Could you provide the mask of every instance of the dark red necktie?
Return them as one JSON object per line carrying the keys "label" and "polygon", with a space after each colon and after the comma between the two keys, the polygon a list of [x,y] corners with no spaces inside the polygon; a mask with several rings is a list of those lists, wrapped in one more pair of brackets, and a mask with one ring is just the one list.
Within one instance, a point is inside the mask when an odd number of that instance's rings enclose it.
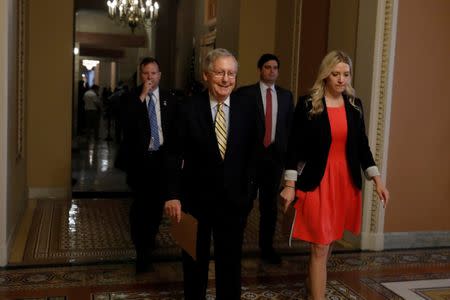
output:
{"label": "dark red necktie", "polygon": [[266,99],[266,103],[265,124],[265,131],[264,142],[264,146],[267,147],[271,144],[272,128],[272,100],[271,89],[267,87]]}

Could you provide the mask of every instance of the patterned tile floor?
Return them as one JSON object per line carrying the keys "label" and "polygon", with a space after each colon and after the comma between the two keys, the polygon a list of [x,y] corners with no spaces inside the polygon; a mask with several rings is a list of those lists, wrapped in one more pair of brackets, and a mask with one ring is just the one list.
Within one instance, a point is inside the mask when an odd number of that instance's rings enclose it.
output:
{"label": "patterned tile floor", "polygon": [[[68,300],[133,299],[182,300],[182,281],[181,264],[177,261],[155,263],[155,272],[135,277],[133,263],[102,264],[78,266],[27,268],[14,268],[0,270],[0,299],[64,299]],[[340,253],[332,256],[329,266],[329,278],[327,286],[327,299],[381,299],[407,299],[396,294],[395,289],[387,288],[385,283],[430,280],[425,296],[416,299],[450,299],[441,286],[433,288],[433,284],[436,280],[445,281],[450,279],[450,249],[440,249],[370,252]],[[279,266],[265,265],[255,258],[246,258],[243,262],[243,288],[242,299],[304,299],[304,279],[306,274],[307,256],[302,255],[283,256],[283,264]],[[211,262],[209,299],[214,299],[214,266]]]}
{"label": "patterned tile floor", "polygon": [[[130,199],[74,199],[70,201],[56,200],[37,200],[33,213],[23,257],[17,264],[24,265],[56,263],[82,263],[102,261],[128,261],[134,259],[135,255],[129,233],[128,214]],[[180,251],[168,231],[169,221],[164,219],[160,228],[160,233],[157,237],[158,248],[154,254],[157,259],[171,259],[180,257]],[[253,255],[258,252],[257,241],[258,223],[259,221],[257,203],[249,218],[245,235],[244,250],[246,254]],[[292,247],[288,247],[288,235],[282,231],[282,217],[280,212],[274,245],[283,254],[306,252],[308,245],[300,241],[293,241]],[[349,250],[352,248],[338,245],[337,250]]]}

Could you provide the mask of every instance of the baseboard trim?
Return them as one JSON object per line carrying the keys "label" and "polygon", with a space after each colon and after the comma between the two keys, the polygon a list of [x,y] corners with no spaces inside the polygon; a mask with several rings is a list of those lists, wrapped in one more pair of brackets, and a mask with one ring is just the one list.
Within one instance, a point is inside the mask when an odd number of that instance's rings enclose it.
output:
{"label": "baseboard trim", "polygon": [[442,247],[450,247],[450,231],[434,231],[430,232],[400,232],[384,233],[384,249],[398,249],[419,248]]}
{"label": "baseboard trim", "polygon": [[63,187],[58,187],[56,188],[29,188],[29,194],[28,192],[29,199],[41,199],[39,198],[47,199],[51,198],[49,199],[56,198],[54,199],[68,198],[70,195],[68,189]]}

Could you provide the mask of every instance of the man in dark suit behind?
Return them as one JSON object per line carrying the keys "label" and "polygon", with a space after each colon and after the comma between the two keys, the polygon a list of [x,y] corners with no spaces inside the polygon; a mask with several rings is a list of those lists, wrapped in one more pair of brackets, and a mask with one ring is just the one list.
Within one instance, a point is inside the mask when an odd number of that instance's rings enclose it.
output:
{"label": "man in dark suit behind", "polygon": [[127,174],[127,182],[133,192],[133,202],[130,209],[130,227],[132,240],[136,249],[136,273],[152,271],[151,254],[155,247],[155,239],[162,217],[164,202],[163,197],[164,193],[162,181],[164,170],[162,160],[166,147],[166,143],[173,125],[176,108],[176,98],[169,93],[159,89],[161,74],[157,60],[148,56],[142,60],[139,67],[142,84],[131,91],[124,109],[124,137],[121,152],[122,158],[125,162],[125,167]]}
{"label": "man in dark suit behind", "polygon": [[263,151],[261,159],[258,164],[257,181],[260,216],[259,237],[259,245],[261,252],[261,257],[266,263],[277,264],[281,263],[281,259],[278,253],[276,253],[273,247],[273,240],[276,228],[278,207],[277,206],[277,197],[284,163],[288,137],[293,115],[293,98],[291,92],[276,85],[275,84],[279,74],[279,60],[274,54],[263,54],[257,62],[257,66],[260,76],[260,80],[258,83],[240,88],[237,92],[244,97],[256,101],[259,113],[258,114],[260,125],[265,130]]}
{"label": "man in dark suit behind", "polygon": [[257,127],[255,104],[232,93],[235,86],[237,71],[237,61],[231,53],[224,49],[214,49],[206,56],[203,67],[203,78],[207,84],[209,90],[185,100],[178,115],[177,133],[169,145],[167,161],[168,171],[169,196],[165,206],[166,213],[176,222],[181,220],[181,210],[193,215],[198,221],[196,262],[183,250],[184,296],[186,300],[205,300],[206,294],[211,238],[213,239],[216,277],[216,295],[218,300],[239,300],[241,291],[241,262],[243,235],[247,217],[252,205],[254,193],[255,162],[262,139],[261,131]]}

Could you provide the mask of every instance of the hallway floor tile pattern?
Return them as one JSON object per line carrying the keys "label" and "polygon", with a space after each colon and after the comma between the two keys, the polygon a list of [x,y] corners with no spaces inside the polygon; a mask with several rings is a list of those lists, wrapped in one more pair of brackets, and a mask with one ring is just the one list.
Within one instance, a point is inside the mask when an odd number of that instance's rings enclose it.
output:
{"label": "hallway floor tile pattern", "polygon": [[128,229],[128,219],[129,201],[122,199],[94,199],[73,199],[72,201],[54,200],[39,200],[35,210],[25,251],[23,263],[27,264],[48,263],[83,262],[105,260],[125,260],[133,258],[134,253]]}
{"label": "hallway floor tile pattern", "polygon": [[[154,264],[155,272],[137,276],[134,273],[134,264],[130,262],[124,263],[53,267],[0,269],[0,299],[41,299],[38,297],[64,297],[68,300],[133,299],[182,300],[182,278],[181,263],[177,261],[162,261]],[[433,280],[450,280],[450,248],[435,249],[371,252],[338,253],[332,256],[329,265],[329,278],[327,284],[327,299],[337,300],[344,299],[371,299],[375,300],[388,299],[396,300],[405,299],[384,285],[385,283],[430,280],[430,289],[420,299],[441,299],[442,291],[437,291],[432,285]],[[263,300],[276,299],[305,299],[304,281],[307,271],[307,255],[285,255],[281,266],[266,265],[257,258],[247,258],[243,260],[242,276],[243,288],[242,299],[259,299]],[[210,299],[214,299],[214,262],[210,266]]]}
{"label": "hallway floor tile pattern", "polygon": [[[33,215],[22,264],[75,263],[84,263],[102,261],[128,261],[134,259],[135,253],[130,237],[128,215],[131,201],[129,198],[121,199],[74,199],[70,201],[49,199],[38,200]],[[154,251],[154,256],[158,259],[172,259],[181,257],[180,250],[169,233],[170,221],[164,217],[157,239],[158,248]],[[248,221],[244,239],[244,253],[249,254],[256,254],[258,250],[257,240],[259,219],[257,201]],[[293,253],[306,252],[308,248],[307,244],[301,241],[293,241],[292,247],[287,246],[288,236],[281,230],[282,217],[280,212],[279,223],[276,230],[274,245],[281,253]],[[349,250],[339,245],[337,248],[343,250]]]}

